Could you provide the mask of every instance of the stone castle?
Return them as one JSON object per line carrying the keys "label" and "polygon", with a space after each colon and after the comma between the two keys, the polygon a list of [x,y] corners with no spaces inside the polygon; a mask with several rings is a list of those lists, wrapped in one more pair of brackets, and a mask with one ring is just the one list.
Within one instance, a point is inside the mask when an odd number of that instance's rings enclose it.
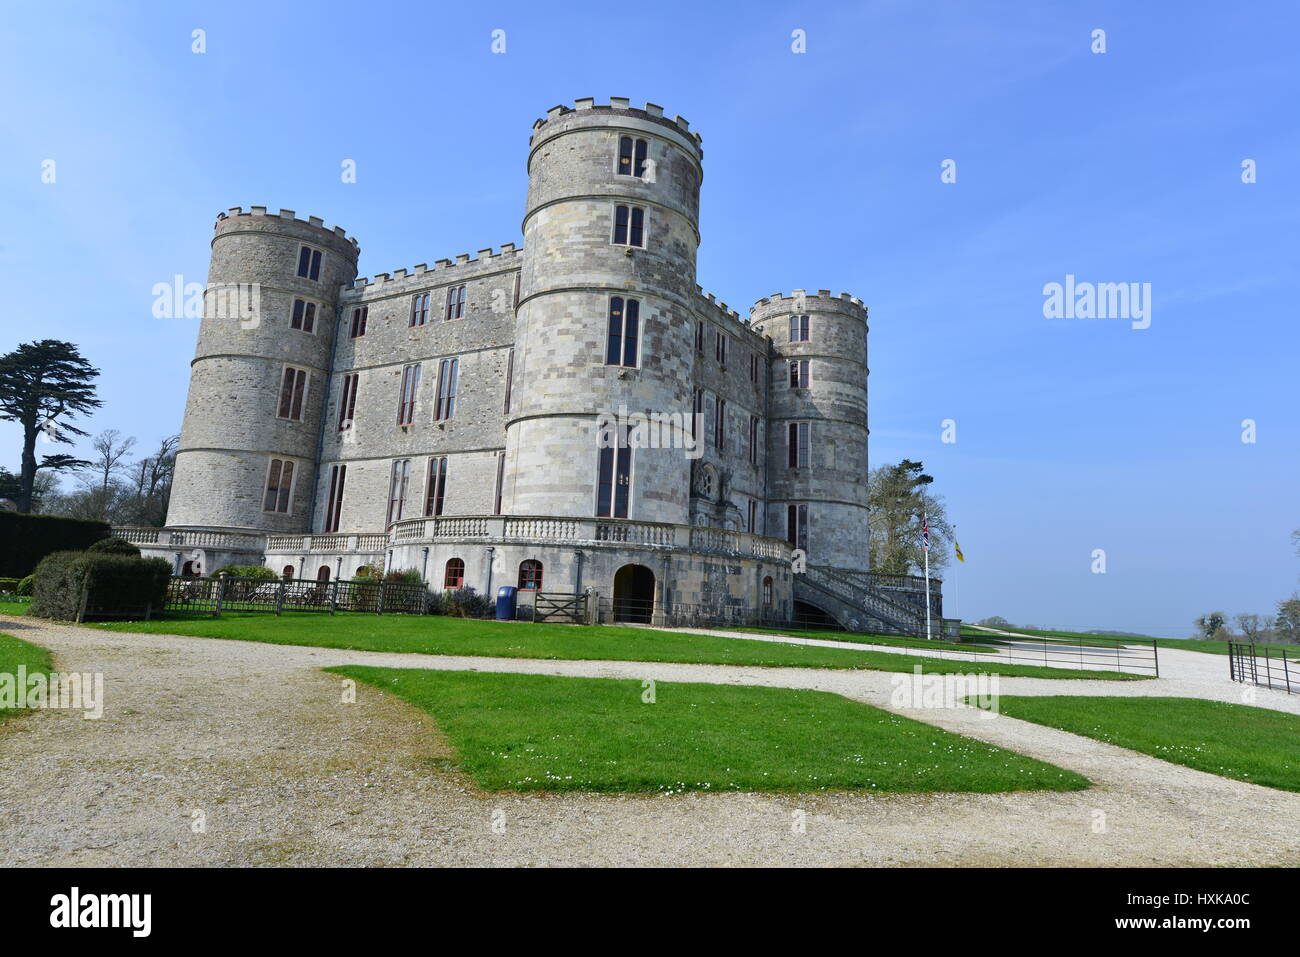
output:
{"label": "stone castle", "polygon": [[[554,107],[532,127],[522,249],[512,245],[358,279],[359,244],[340,228],[255,206],[217,216],[208,288],[256,287],[257,316],[240,320],[205,306],[186,407],[166,530],[129,530],[128,537],[186,574],[206,573],[228,563],[263,563],[291,578],[352,577],[361,565],[418,570],[432,588],[518,586],[525,601],[536,593],[598,594],[625,620],[792,620],[826,615],[849,627],[923,631],[924,590],[914,578],[870,574],[868,547],[867,311],[860,299],[823,290],[760,298],[744,319],[695,283],[703,149],[685,119],[618,99]],[[932,582],[931,609],[940,618],[939,586]]]}

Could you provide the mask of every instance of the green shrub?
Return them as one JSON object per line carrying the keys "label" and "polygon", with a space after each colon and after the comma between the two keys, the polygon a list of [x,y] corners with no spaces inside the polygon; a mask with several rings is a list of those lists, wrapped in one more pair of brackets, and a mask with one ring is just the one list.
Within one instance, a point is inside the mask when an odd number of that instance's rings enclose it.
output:
{"label": "green shrub", "polygon": [[463,586],[454,590],[450,590],[445,593],[445,614],[456,617],[469,618],[483,618],[491,616],[494,611],[495,603],[489,597],[478,594],[472,586]]}
{"label": "green shrub", "polygon": [[422,584],[423,580],[420,573],[416,568],[398,570],[396,569],[390,570],[384,574],[383,580],[390,582],[401,582],[411,584]]}
{"label": "green shrub", "polygon": [[0,592],[15,593],[19,582],[19,578],[7,577],[0,577]]}
{"label": "green shrub", "polygon": [[113,554],[140,557],[141,553],[137,546],[121,538],[109,537],[97,541],[90,545],[86,552],[100,554]]}
{"label": "green shrub", "polygon": [[381,573],[381,569],[377,566],[369,565],[362,565],[357,568],[353,579],[354,581],[363,580],[369,580],[378,578]]}
{"label": "green shrub", "polygon": [[30,596],[33,594],[34,582],[34,575],[29,575],[19,580],[15,589],[16,594],[23,596]]}
{"label": "green shrub", "polygon": [[85,618],[138,616],[162,610],[172,569],[170,563],[162,559],[146,559],[121,555],[80,552],[57,552],[43,558],[34,574],[33,598],[29,612],[33,616],[66,621],[77,620],[85,604]]}
{"label": "green shrub", "polygon": [[25,576],[31,574],[37,565],[46,555],[61,551],[80,551],[109,535],[110,527],[105,523],[50,516],[0,511],[0,576]]}
{"label": "green shrub", "polygon": [[226,575],[226,577],[265,580],[279,580],[280,576],[271,568],[261,565],[228,565],[217,571],[214,576]]}

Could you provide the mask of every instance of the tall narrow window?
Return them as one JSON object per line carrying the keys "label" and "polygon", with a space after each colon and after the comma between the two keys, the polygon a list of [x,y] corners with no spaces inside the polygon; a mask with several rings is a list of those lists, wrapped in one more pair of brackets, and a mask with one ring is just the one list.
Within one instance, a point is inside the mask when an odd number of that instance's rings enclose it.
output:
{"label": "tall narrow window", "polygon": [[508,352],[506,368],[503,412],[508,415],[510,410],[510,406],[513,382],[513,372],[515,353],[513,346]]}
{"label": "tall narrow window", "polygon": [[459,285],[448,289],[445,319],[447,321],[463,318],[466,299],[466,285]]}
{"label": "tall narrow window", "polygon": [[704,354],[705,330],[704,323],[699,322],[696,324],[695,337],[695,346],[697,353]]}
{"label": "tall narrow window", "polygon": [[419,363],[403,367],[401,390],[397,421],[397,425],[409,425],[413,423],[421,369]]}
{"label": "tall narrow window", "polygon": [[792,468],[808,468],[810,453],[810,422],[788,423],[788,466]]}
{"label": "tall narrow window", "polygon": [[757,519],[757,514],[758,502],[751,499],[748,503],[747,526],[747,530],[751,533],[758,534]]}
{"label": "tall narrow window", "polygon": [[494,514],[500,515],[502,511],[503,488],[505,459],[505,453],[503,449],[497,456],[497,462],[494,503]]}
{"label": "tall narrow window", "polygon": [[351,320],[350,338],[354,339],[365,335],[368,317],[368,307],[353,308]]}
{"label": "tall narrow window", "polygon": [[264,512],[289,513],[294,473],[294,465],[293,461],[271,458],[269,465],[263,507]]}
{"label": "tall narrow window", "polygon": [[412,299],[408,326],[412,327],[423,325],[427,322],[430,296],[428,292],[414,294]]}
{"label": "tall narrow window", "polygon": [[787,541],[792,547],[807,550],[807,532],[808,508],[806,504],[789,504],[787,508]]}
{"label": "tall narrow window", "polygon": [[341,511],[346,475],[346,464],[341,464],[331,467],[331,473],[324,527],[324,531],[330,533],[337,532],[339,528]]}
{"label": "tall narrow window", "polygon": [[623,205],[616,205],[613,244],[640,247],[644,247],[644,210],[639,207],[631,207]]}
{"label": "tall narrow window", "polygon": [[606,361],[606,365],[618,365],[626,367],[637,367],[639,328],[639,300],[619,297],[612,297],[610,301]]}
{"label": "tall narrow window", "polygon": [[300,249],[297,273],[298,277],[308,278],[314,281],[318,281],[320,277],[322,254],[321,250],[303,244]]}
{"label": "tall narrow window", "polygon": [[789,361],[789,385],[792,389],[809,387],[810,377],[809,360],[805,359]]}
{"label": "tall narrow window", "polygon": [[751,352],[749,356],[749,378],[752,384],[760,385],[761,356],[756,352]]}
{"label": "tall narrow window", "polygon": [[443,514],[448,466],[448,459],[444,457],[430,458],[426,491],[425,516],[438,516]]}
{"label": "tall narrow window", "polygon": [[703,438],[701,433],[704,421],[704,395],[702,389],[696,388],[694,391],[694,398],[692,411],[691,432],[692,437],[698,444]]}
{"label": "tall narrow window", "polygon": [[295,298],[293,305],[290,323],[290,328],[303,331],[309,333],[313,333],[317,307],[316,303]]}
{"label": "tall narrow window", "polygon": [[344,376],[338,411],[338,431],[343,432],[348,430],[352,425],[354,416],[359,375],[355,374],[349,374]]}
{"label": "tall narrow window", "polygon": [[283,373],[277,417],[294,421],[302,421],[308,374],[306,370],[286,366]]}
{"label": "tall narrow window", "polygon": [[772,606],[774,594],[773,580],[769,575],[763,578],[762,587],[762,600],[764,606]]}
{"label": "tall narrow window", "polygon": [[439,364],[439,370],[438,393],[435,416],[436,420],[441,421],[452,418],[454,412],[458,381],[458,371],[459,359],[442,359]]}
{"label": "tall narrow window", "polygon": [[647,152],[647,141],[643,139],[634,139],[623,135],[620,139],[617,171],[618,175],[630,175],[640,177],[644,174]]}
{"label": "tall narrow window", "polygon": [[789,341],[794,342],[804,342],[809,341],[810,320],[808,315],[796,315],[790,317]]}
{"label": "tall narrow window", "polygon": [[727,347],[728,337],[720,330],[715,330],[715,358],[720,365],[725,366],[727,358]]}
{"label": "tall narrow window", "polygon": [[619,431],[616,447],[607,447],[599,449],[598,472],[597,517],[627,518],[629,513],[630,489],[630,477],[632,461],[632,450],[627,441],[625,425]]}
{"label": "tall narrow window", "polygon": [[390,490],[387,523],[390,524],[402,520],[408,491],[411,464],[409,459],[394,460],[390,481]]}
{"label": "tall narrow window", "polygon": [[716,399],[715,410],[715,426],[714,435],[716,448],[721,451],[725,448],[726,414],[726,401],[720,397]]}
{"label": "tall narrow window", "polygon": [[750,415],[749,422],[748,447],[749,460],[750,464],[757,465],[759,461],[759,420],[758,416]]}

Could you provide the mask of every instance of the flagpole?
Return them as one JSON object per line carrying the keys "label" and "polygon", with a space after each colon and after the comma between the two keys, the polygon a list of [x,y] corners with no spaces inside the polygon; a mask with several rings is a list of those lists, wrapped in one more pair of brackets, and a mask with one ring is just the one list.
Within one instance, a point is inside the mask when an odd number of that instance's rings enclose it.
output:
{"label": "flagpole", "polygon": [[925,588],[924,601],[926,612],[926,639],[931,640],[931,609],[929,583],[929,568],[928,555],[929,551],[928,534],[928,517],[923,510],[923,527],[925,531],[924,555],[925,575]]}

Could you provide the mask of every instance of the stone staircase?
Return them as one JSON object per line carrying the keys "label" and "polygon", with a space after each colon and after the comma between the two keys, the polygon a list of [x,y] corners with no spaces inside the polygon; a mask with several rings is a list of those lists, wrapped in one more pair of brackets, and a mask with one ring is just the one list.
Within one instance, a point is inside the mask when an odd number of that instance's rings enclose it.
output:
{"label": "stone staircase", "polygon": [[925,637],[925,607],[896,600],[866,585],[859,576],[847,571],[826,566],[809,565],[805,572],[794,576],[794,598],[820,608],[848,630]]}

